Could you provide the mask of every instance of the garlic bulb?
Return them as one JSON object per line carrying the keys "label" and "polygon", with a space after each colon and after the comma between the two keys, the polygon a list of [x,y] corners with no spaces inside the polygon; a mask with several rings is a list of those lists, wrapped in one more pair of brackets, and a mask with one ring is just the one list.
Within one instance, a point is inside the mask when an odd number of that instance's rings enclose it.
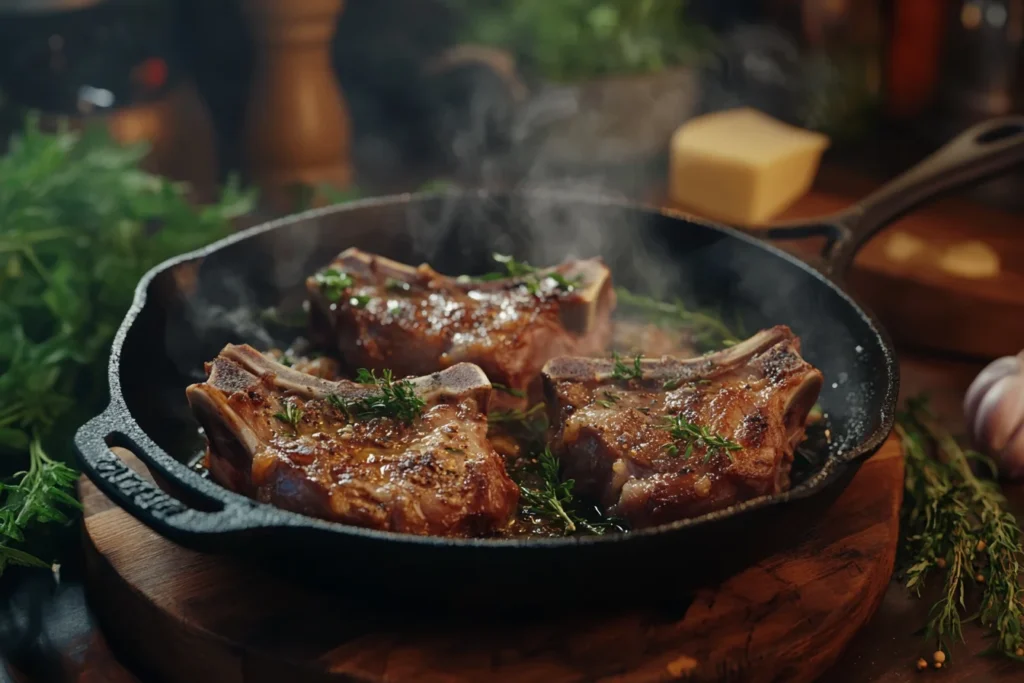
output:
{"label": "garlic bulb", "polygon": [[964,410],[970,437],[977,449],[996,458],[1003,473],[1011,478],[1024,478],[1024,350],[1016,356],[1000,358],[987,366],[973,381],[965,397]]}

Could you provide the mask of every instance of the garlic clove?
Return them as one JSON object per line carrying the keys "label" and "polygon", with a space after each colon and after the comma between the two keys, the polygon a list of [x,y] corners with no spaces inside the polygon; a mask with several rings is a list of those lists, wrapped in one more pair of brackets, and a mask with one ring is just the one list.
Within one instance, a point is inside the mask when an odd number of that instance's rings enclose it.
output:
{"label": "garlic clove", "polygon": [[1024,420],[1024,375],[1016,374],[1006,376],[995,382],[986,393],[979,405],[975,419],[974,432],[977,442],[985,445],[987,452],[996,453],[1002,451]]}
{"label": "garlic clove", "polygon": [[997,359],[984,368],[972,382],[965,396],[964,403],[964,412],[970,432],[971,437],[975,438],[976,433],[975,424],[975,417],[978,412],[978,406],[985,395],[995,382],[1008,375],[1019,373],[1023,370],[1021,358],[1008,356]]}
{"label": "garlic clove", "polygon": [[977,449],[996,458],[1003,473],[1011,477],[1024,477],[1024,351],[1016,357],[1003,357],[989,364],[973,381],[964,400],[965,416],[972,441]]}

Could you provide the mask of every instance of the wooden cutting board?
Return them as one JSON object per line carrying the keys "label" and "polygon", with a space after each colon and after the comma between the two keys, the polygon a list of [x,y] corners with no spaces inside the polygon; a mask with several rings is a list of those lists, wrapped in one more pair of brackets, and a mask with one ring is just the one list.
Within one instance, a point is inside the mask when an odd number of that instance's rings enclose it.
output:
{"label": "wooden cutting board", "polygon": [[[891,439],[862,468],[838,500],[798,544],[714,585],[697,588],[688,608],[621,612],[615,615],[573,614],[547,621],[435,623],[428,629],[395,622],[368,623],[348,616],[343,598],[320,594],[237,561],[182,549],[149,530],[105,498],[87,479],[81,479],[86,549],[87,584],[93,607],[117,655],[151,680],[166,683],[205,681],[240,683],[355,681],[376,682],[535,682],[601,681],[627,683],[662,681],[812,681],[823,673],[875,611],[889,583],[896,552],[904,466],[897,441]],[[644,580],[641,566],[635,576],[609,577],[607,594],[595,596],[595,603],[629,603],[631,583]]]}

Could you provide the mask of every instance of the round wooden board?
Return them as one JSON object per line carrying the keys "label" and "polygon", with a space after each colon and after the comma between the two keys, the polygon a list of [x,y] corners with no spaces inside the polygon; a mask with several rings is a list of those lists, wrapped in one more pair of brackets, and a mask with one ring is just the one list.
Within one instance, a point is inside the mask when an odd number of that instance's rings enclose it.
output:
{"label": "round wooden board", "polygon": [[[677,680],[700,681],[812,681],[823,673],[875,611],[889,583],[896,551],[904,466],[897,442],[891,438],[878,454],[865,463],[842,496],[795,546],[714,585],[696,589],[689,607],[674,611],[633,611],[604,616],[573,614],[547,621],[439,623],[418,627],[389,620],[348,619],[343,598],[314,592],[234,560],[183,549],[157,535],[112,504],[84,478],[79,487],[85,510],[87,585],[92,605],[115,651],[149,679],[169,683],[204,681],[256,683],[322,681],[513,682],[610,681],[629,683]],[[595,605],[629,604],[631,582],[644,580],[642,566],[635,576],[609,577],[607,594],[594,596]]]}

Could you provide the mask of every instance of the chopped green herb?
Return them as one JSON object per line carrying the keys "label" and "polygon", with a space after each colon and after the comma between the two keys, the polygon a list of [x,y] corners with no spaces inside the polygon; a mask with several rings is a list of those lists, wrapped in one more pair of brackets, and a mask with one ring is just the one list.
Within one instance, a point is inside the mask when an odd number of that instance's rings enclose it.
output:
{"label": "chopped green herb", "polygon": [[411,286],[409,283],[393,278],[387,278],[385,281],[385,286],[387,290],[392,291],[407,292],[411,290]]}
{"label": "chopped green herb", "polygon": [[371,297],[367,295],[355,295],[349,298],[349,303],[350,305],[357,308],[365,308],[371,299]]}
{"label": "chopped green herb", "polygon": [[547,274],[547,277],[555,281],[558,287],[559,288],[567,292],[572,292],[582,284],[582,276],[578,276],[574,278],[570,279],[557,272],[553,271]]}
{"label": "chopped green herb", "polygon": [[556,271],[551,271],[543,273],[533,266],[526,262],[521,262],[508,255],[494,253],[491,258],[505,267],[505,272],[492,272],[473,278],[479,281],[490,281],[507,278],[523,278],[523,284],[531,295],[537,295],[540,291],[543,278],[550,278],[555,284],[557,288],[571,293],[582,284],[582,277],[568,278]]}
{"label": "chopped green herb", "polygon": [[402,306],[395,302],[390,302],[387,308],[387,313],[393,317],[398,315],[402,310]]}
{"label": "chopped green herb", "polygon": [[303,411],[292,401],[286,401],[283,405],[283,411],[275,414],[274,417],[283,422],[292,426],[293,430],[297,432],[299,423],[303,415]]}
{"label": "chopped green herb", "polygon": [[381,394],[348,402],[343,409],[346,413],[359,419],[369,419],[377,417],[393,417],[408,424],[421,415],[426,405],[425,401],[416,395],[413,385],[408,380],[394,381],[391,369],[384,369],[379,378],[374,371],[362,368],[357,371],[356,382],[363,384],[373,384],[380,390]]}
{"label": "chopped green herb", "polygon": [[524,390],[510,388],[505,385],[498,383],[492,383],[492,387],[502,392],[518,398],[525,398],[526,394]]}
{"label": "chopped green herb", "polygon": [[571,534],[581,529],[596,534],[602,534],[609,529],[622,528],[615,520],[605,520],[600,523],[592,523],[575,511],[572,505],[574,501],[572,490],[575,483],[572,479],[561,481],[559,474],[559,463],[548,447],[537,455],[537,465],[536,469],[541,481],[538,489],[520,484],[521,504],[527,513],[548,519],[560,525],[565,535]]}
{"label": "chopped green herb", "polygon": [[641,362],[642,354],[637,354],[634,359],[632,368],[623,363],[618,353],[613,351],[612,357],[614,361],[614,365],[611,377],[618,380],[641,379],[643,374]]}
{"label": "chopped green herb", "polygon": [[673,416],[665,416],[662,428],[670,433],[674,443],[666,444],[663,448],[671,455],[678,455],[679,449],[677,444],[681,442],[686,443],[687,447],[684,458],[690,457],[694,446],[702,446],[706,448],[704,462],[708,461],[713,453],[722,452],[732,460],[731,451],[742,449],[741,445],[720,435],[712,434],[707,428],[688,421],[683,415],[679,414]]}
{"label": "chopped green herb", "polygon": [[601,394],[605,397],[596,401],[597,404],[605,408],[613,408],[615,404],[621,400],[619,396],[609,391],[605,391]]}
{"label": "chopped green herb", "polygon": [[326,298],[331,301],[336,302],[340,300],[344,291],[354,285],[354,281],[352,277],[343,271],[339,269],[331,267],[319,272],[314,276],[314,280],[319,287]]}
{"label": "chopped green herb", "polygon": [[491,256],[495,261],[504,265],[506,270],[507,276],[512,277],[518,277],[535,273],[537,269],[526,262],[519,262],[511,256],[496,253]]}

